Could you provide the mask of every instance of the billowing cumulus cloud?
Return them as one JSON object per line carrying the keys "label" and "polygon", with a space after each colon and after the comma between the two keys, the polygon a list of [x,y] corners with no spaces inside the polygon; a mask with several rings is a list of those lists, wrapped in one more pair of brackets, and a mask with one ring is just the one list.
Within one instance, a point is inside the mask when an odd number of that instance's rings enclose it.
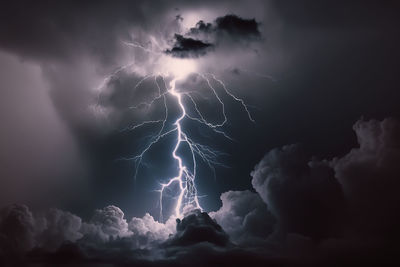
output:
{"label": "billowing cumulus cloud", "polygon": [[181,220],[177,219],[176,233],[171,239],[167,241],[166,246],[187,246],[192,245],[203,242],[207,242],[219,246],[224,247],[230,245],[229,236],[225,232],[220,225],[215,222],[206,212],[202,212],[199,210],[194,210],[189,213]]}
{"label": "billowing cumulus cloud", "polygon": [[400,218],[396,212],[399,201],[396,189],[400,183],[398,179],[399,168],[397,163],[400,154],[399,145],[399,123],[394,119],[390,118],[382,121],[373,120],[367,121],[359,120],[353,126],[359,145],[344,156],[335,158],[331,160],[318,161],[310,158],[300,145],[289,145],[278,149],[274,149],[267,153],[251,174],[253,176],[252,183],[257,192],[277,219],[281,231],[288,233],[295,233],[318,240],[335,237],[352,239],[357,238],[373,240],[379,243],[390,244],[395,241],[399,233],[396,225]]}
{"label": "billowing cumulus cloud", "polygon": [[36,247],[42,248],[49,251],[55,251],[65,242],[74,242],[83,237],[81,230],[82,223],[81,218],[68,212],[57,209],[50,209],[45,212],[33,214],[26,205],[9,205],[1,209],[0,216],[0,227],[1,251],[8,253],[24,253]]}
{"label": "billowing cumulus cloud", "polygon": [[247,190],[245,191],[230,191],[226,192],[221,195],[222,206],[218,211],[210,213],[210,216],[218,222],[229,235],[234,242],[241,244],[255,243],[258,241],[264,240],[273,232],[276,221],[275,217],[270,212],[267,206],[263,201],[258,194]]}
{"label": "billowing cumulus cloud", "polygon": [[83,234],[79,231],[81,230],[82,222],[81,218],[69,212],[64,211],[57,209],[51,209],[43,214],[39,214],[35,217],[36,221],[36,229],[41,233],[38,233],[37,242],[36,246],[41,247],[48,250],[55,250],[59,247],[65,242],[74,242],[83,237]]}
{"label": "billowing cumulus cloud", "polygon": [[95,210],[94,214],[90,222],[95,225],[101,226],[101,229],[103,233],[109,236],[123,236],[127,234],[128,230],[128,224],[121,209],[115,206],[108,206],[100,210]]}
{"label": "billowing cumulus cloud", "polygon": [[[43,212],[32,213],[26,205],[11,205],[1,209],[0,218],[0,238],[1,242],[0,261],[5,257],[15,257],[4,261],[11,263],[24,257],[33,257],[37,260],[85,261],[90,257],[95,257],[102,260],[114,259],[115,256],[119,255],[133,261],[140,259],[144,260],[155,259],[174,260],[196,252],[199,248],[203,247],[210,252],[205,251],[206,256],[217,247],[227,248],[232,246],[226,233],[207,213],[196,210],[190,212],[181,220],[172,217],[165,223],[158,223],[152,216],[148,214],[141,218],[132,218],[128,224],[121,209],[112,205],[96,210],[89,222],[82,222],[81,218],[68,212],[53,209]],[[136,252],[151,250],[152,251],[137,254]],[[104,251],[108,250],[114,251],[112,253]],[[127,253],[133,255],[128,257]]]}
{"label": "billowing cumulus cloud", "polygon": [[84,241],[95,244],[99,242],[101,243],[105,243],[109,241],[113,238],[126,236],[130,234],[128,230],[128,224],[121,209],[115,206],[110,205],[102,209],[95,210],[94,214],[89,223],[83,223],[81,232],[84,234]]}
{"label": "billowing cumulus cloud", "polygon": [[[395,244],[398,237],[397,225],[399,220],[396,210],[399,200],[394,188],[398,187],[399,123],[394,119],[358,121],[353,126],[360,146],[343,156],[328,160],[319,161],[309,156],[300,145],[290,145],[270,150],[255,167],[252,173],[252,183],[256,192],[247,191],[228,191],[221,195],[222,207],[218,210],[208,214],[199,210],[187,211],[183,219],[177,219],[173,216],[164,223],[158,222],[149,214],[127,220],[123,211],[115,206],[108,206],[94,211],[92,218],[86,222],[71,213],[55,209],[42,212],[32,212],[25,205],[10,205],[0,210],[0,235],[2,255],[12,255],[17,258],[32,257],[41,263],[56,259],[63,260],[67,254],[70,261],[78,263],[95,259],[100,262],[115,261],[116,257],[125,262],[146,264],[189,263],[193,257],[201,257],[193,266],[201,265],[206,262],[227,263],[234,259],[237,264],[250,261],[256,264],[265,264],[272,261],[271,254],[279,264],[289,261],[302,262],[325,263],[332,256],[338,264],[348,262],[347,253],[369,253],[375,257],[371,262],[378,263],[394,257],[391,253],[387,254],[384,248]],[[369,262],[365,258],[353,257],[354,264]]]}
{"label": "billowing cumulus cloud", "polygon": [[[124,239],[132,244],[133,248],[147,247],[154,241],[162,242],[169,238],[169,236],[175,232],[175,222],[174,218],[164,224],[155,221],[151,215],[147,214],[142,218],[133,218],[128,224],[121,209],[114,206],[109,206],[94,211],[92,218],[88,222],[83,222],[81,218],[71,213],[57,209],[52,209],[42,212],[32,213],[26,205],[10,205],[1,209],[0,220],[0,235],[2,242],[2,250],[8,252],[25,252],[37,247],[49,251],[56,251],[62,244],[70,242],[78,242],[84,246],[101,247],[118,239]],[[142,244],[141,245],[141,241],[146,241]]]}
{"label": "billowing cumulus cloud", "polygon": [[150,214],[146,213],[142,218],[133,217],[129,223],[129,230],[133,233],[132,235],[134,238],[135,246],[139,248],[146,248],[160,243],[168,239],[172,235],[176,232],[176,222],[174,217],[172,215],[165,223],[161,223],[155,220]]}
{"label": "billowing cumulus cloud", "polygon": [[30,211],[27,206],[21,205],[11,205],[6,207],[1,210],[0,219],[0,228],[1,248],[3,253],[10,253],[23,252],[27,251],[31,249],[36,245],[35,240],[35,229],[36,231],[35,223],[35,219]]}
{"label": "billowing cumulus cloud", "polygon": [[271,211],[278,219],[280,224],[286,231],[298,233],[315,238],[321,238],[335,234],[340,226],[339,218],[343,218],[344,204],[342,190],[334,175],[334,171],[325,163],[310,160],[299,145],[289,145],[278,149],[274,149],[267,153],[251,174],[253,178],[252,182],[253,186],[267,204]]}
{"label": "billowing cumulus cloud", "polygon": [[400,232],[397,226],[400,220],[397,210],[400,202],[400,198],[397,190],[400,185],[399,175],[400,171],[400,167],[398,163],[400,159],[400,123],[395,119],[389,118],[382,121],[372,120],[368,121],[360,120],[355,123],[353,127],[357,137],[359,147],[352,149],[349,153],[342,157],[335,158],[331,163],[335,171],[337,179],[343,187],[344,192],[350,206],[355,232],[362,235],[373,235],[389,237],[398,236]]}

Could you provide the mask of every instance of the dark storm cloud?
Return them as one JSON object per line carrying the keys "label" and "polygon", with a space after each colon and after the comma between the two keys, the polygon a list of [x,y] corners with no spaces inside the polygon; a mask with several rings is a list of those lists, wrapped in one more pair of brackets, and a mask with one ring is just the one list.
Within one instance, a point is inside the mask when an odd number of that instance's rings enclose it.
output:
{"label": "dark storm cloud", "polygon": [[[123,75],[109,83],[111,89],[100,95],[96,89],[103,78],[121,65],[121,52],[124,48],[120,40],[131,40],[131,30],[139,21],[143,23],[140,30],[154,28],[152,23],[146,19],[150,13],[152,18],[167,17],[165,8],[170,6],[163,2],[157,3],[157,8],[140,1],[119,1],[115,2],[67,1],[56,3],[49,1],[19,1],[3,3],[0,12],[0,48],[2,52],[0,60],[1,93],[1,113],[4,130],[0,134],[2,150],[0,156],[5,158],[0,170],[1,184],[0,204],[4,205],[15,201],[38,202],[47,198],[58,202],[62,197],[78,200],[86,197],[92,189],[83,187],[92,182],[101,186],[101,177],[107,176],[106,171],[100,171],[100,175],[95,174],[100,166],[106,166],[105,161],[112,161],[121,155],[106,156],[113,145],[105,148],[109,142],[107,135],[121,122],[124,128],[127,124],[127,101],[133,99],[126,93],[138,79],[136,74],[129,78]],[[66,197],[66,191],[75,191],[74,197]],[[143,92],[138,92],[134,100],[138,100]],[[78,190],[67,190],[71,184]],[[110,124],[108,120],[106,111],[110,113]],[[99,107],[96,117],[93,110]],[[97,198],[103,198],[104,194],[99,194]],[[121,80],[120,86],[115,84]]]}
{"label": "dark storm cloud", "polygon": [[240,244],[253,245],[263,241],[273,232],[276,224],[276,220],[269,210],[267,206],[260,197],[259,194],[247,190],[245,191],[230,191],[226,192],[221,195],[222,206],[218,211],[210,213],[210,216],[216,220],[230,236],[233,242]]}
{"label": "dark storm cloud", "polygon": [[81,225],[81,218],[70,213],[56,209],[50,209],[43,213],[39,213],[33,214],[26,205],[9,205],[1,209],[0,214],[0,251],[4,253],[3,257],[14,255],[19,258],[25,253],[36,247],[40,247],[47,251],[55,251],[65,242],[75,242],[84,235],[80,233]]}
{"label": "dark storm cloud", "polygon": [[[255,112],[258,117],[257,129],[250,138],[238,127],[242,137],[240,154],[247,154],[251,156],[235,161],[241,169],[230,172],[229,184],[242,184],[244,189],[250,186],[242,177],[247,176],[249,167],[269,148],[282,144],[304,141],[320,153],[341,153],[352,143],[351,135],[346,133],[349,125],[363,113],[369,116],[383,117],[390,113],[398,113],[396,70],[398,36],[395,32],[398,19],[397,10],[392,2],[383,4],[369,0],[366,4],[331,1],[325,4],[317,4],[310,2],[285,4],[280,1],[264,2],[243,2],[235,4],[230,3],[223,8],[217,3],[208,6],[204,1],[198,2],[185,1],[184,6],[190,11],[202,6],[216,11],[216,15],[232,13],[237,14],[240,22],[256,17],[257,28],[268,41],[268,47],[260,47],[266,54],[259,57],[256,70],[270,71],[282,78],[279,83],[274,85],[251,76],[245,77],[244,71],[240,71],[239,79],[234,81],[238,88],[247,88],[246,94],[260,110]],[[108,188],[94,194],[93,198],[105,205],[104,196],[112,196],[113,200],[123,202],[119,191],[134,187],[126,186],[131,174],[131,167],[104,169],[108,162],[121,155],[118,150],[129,146],[117,142],[115,137],[110,138],[98,137],[98,132],[106,128],[101,122],[99,131],[92,129],[95,119],[86,114],[87,108],[97,96],[88,90],[98,85],[90,77],[101,77],[113,71],[124,56],[119,54],[120,40],[129,40],[129,29],[132,25],[147,30],[152,28],[174,3],[139,1],[100,2],[96,3],[78,1],[55,3],[47,1],[20,1],[1,5],[0,42],[2,50],[14,53],[22,58],[34,61],[43,71],[44,80],[49,83],[51,99],[62,120],[73,132],[81,149],[85,151],[88,158],[94,187]],[[215,58],[215,62],[224,62],[241,70],[247,68],[236,62],[240,52],[231,57]],[[128,98],[116,88],[113,96],[121,106],[127,105]],[[208,23],[205,18],[204,23],[197,26],[201,32],[209,32],[211,28],[216,27],[216,22]],[[34,103],[35,97],[27,96],[20,99],[30,99],[29,104]],[[21,170],[30,168],[19,168],[16,159],[12,165]],[[321,125],[321,132],[313,130],[316,125]],[[12,143],[29,139],[26,135]],[[226,191],[230,189],[218,185],[220,191]],[[184,18],[184,8],[177,2]],[[125,177],[123,181],[109,177]],[[332,134],[342,137],[335,141]],[[271,135],[267,141],[264,137],[265,133]],[[19,125],[25,125],[24,120],[19,120]],[[24,130],[36,128],[31,125]],[[390,81],[383,86],[381,81]],[[209,197],[217,199],[219,194]],[[342,139],[346,145],[339,145]],[[8,110],[2,114],[11,114]],[[176,13],[170,19],[174,20]]]}
{"label": "dark storm cloud", "polygon": [[[255,170],[253,181],[256,192],[245,191],[227,192],[221,196],[222,207],[212,215],[234,243],[243,244],[244,248],[227,248],[203,242],[169,248],[170,258],[154,261],[157,251],[150,250],[165,241],[173,232],[169,226],[159,223],[150,214],[128,221],[122,212],[140,214],[155,206],[148,198],[148,187],[140,187],[133,184],[131,165],[111,165],[120,155],[132,153],[132,144],[115,135],[102,135],[105,125],[100,123],[100,131],[92,129],[95,119],[86,116],[87,107],[99,98],[99,106],[112,111],[111,121],[126,124],[129,120],[121,114],[129,107],[131,88],[142,76],[123,74],[113,78],[99,97],[90,90],[97,85],[96,81],[115,70],[127,55],[121,52],[120,40],[130,40],[129,30],[132,25],[150,31],[173,3],[169,2],[130,1],[110,2],[74,2],[25,1],[3,4],[0,10],[0,49],[27,60],[41,70],[39,74],[50,88],[51,104],[38,98],[38,86],[26,77],[23,67],[27,61],[15,65],[9,60],[1,59],[2,69],[13,67],[2,75],[1,104],[2,126],[0,159],[6,168],[1,170],[1,204],[10,202],[9,196],[25,196],[37,186],[44,192],[69,193],[81,188],[54,190],[47,185],[57,177],[75,178],[76,164],[64,164],[64,157],[80,158],[64,152],[65,147],[73,147],[75,143],[64,139],[64,131],[42,114],[53,114],[53,110],[41,107],[55,107],[61,119],[73,133],[80,148],[90,161],[91,187],[86,200],[71,208],[80,213],[92,213],[93,207],[107,206],[98,210],[91,221],[59,210],[40,213],[31,212],[26,206],[9,206],[2,211],[0,221],[0,260],[18,257],[36,246],[45,248],[31,252],[33,262],[51,259],[60,264],[67,260],[96,264],[85,254],[92,250],[94,259],[99,258],[110,264],[120,258],[122,264],[163,265],[176,266],[179,259],[187,265],[219,265],[223,263],[268,266],[280,265],[275,261],[259,257],[265,254],[275,257],[286,248],[300,257],[293,264],[320,256],[328,259],[318,266],[336,266],[348,263],[380,266],[397,258],[399,234],[398,197],[399,126],[395,120],[357,122],[354,127],[360,144],[348,152],[354,141],[349,127],[360,116],[383,118],[389,115],[399,116],[398,63],[398,4],[394,1],[323,1],[292,1],[288,4],[282,1],[226,3],[227,8],[219,10],[214,1],[207,8],[220,14],[235,11],[237,18],[222,19],[222,29],[217,29],[216,21],[199,23],[187,37],[213,44],[216,51],[226,52],[230,57],[214,57],[214,61],[240,70],[234,76],[224,75],[233,87],[244,88],[247,99],[261,110],[255,111],[256,130],[239,123],[237,132],[240,137],[230,152],[233,156],[230,170],[218,171],[217,183],[202,185],[215,191],[201,201],[217,209],[219,193],[236,188],[250,188],[249,169],[269,151]],[[274,84],[255,76],[240,59],[240,53],[231,53],[233,45],[241,48],[251,40],[260,40],[257,31],[268,40],[259,53],[252,70],[271,72],[278,82]],[[184,1],[188,8],[205,7],[207,3]],[[311,154],[323,158],[344,154],[331,161],[312,160]],[[304,150],[296,146],[274,147],[298,142],[304,143]],[[258,255],[247,251],[254,245],[263,249]],[[53,199],[39,195],[45,202],[54,204]],[[136,92],[134,101],[140,102],[137,95],[145,97],[143,92]],[[140,62],[145,56],[139,53],[134,58]],[[109,203],[118,203],[123,208],[111,207]],[[19,86],[11,86],[10,80],[20,82]],[[145,255],[153,260],[139,260]],[[46,252],[50,248],[59,249],[54,252]],[[268,247],[267,242],[279,243]],[[46,176],[45,182],[38,179]]]}
{"label": "dark storm cloud", "polygon": [[207,242],[213,244],[217,246],[225,247],[230,245],[229,236],[225,232],[220,225],[215,222],[206,212],[202,212],[199,210],[194,210],[189,213],[181,220],[177,219],[176,233],[172,239],[167,241],[166,246],[187,246],[192,245],[203,242]]}
{"label": "dark storm cloud", "polygon": [[400,197],[398,191],[400,184],[399,176],[400,172],[400,167],[398,163],[400,159],[400,123],[395,119],[389,118],[382,121],[373,120],[367,121],[361,120],[356,122],[353,127],[357,137],[359,147],[353,149],[343,157],[335,158],[331,163],[335,171],[337,179],[341,184],[350,206],[352,223],[354,226],[354,234],[362,236],[377,236],[387,238],[391,238],[400,237],[400,231],[397,226],[400,222],[400,217],[397,211],[399,209]]}
{"label": "dark storm cloud", "polygon": [[230,14],[223,17],[220,17],[215,20],[216,30],[219,31],[225,32],[232,36],[239,38],[245,38],[260,37],[261,35],[259,28],[259,23],[257,23],[255,19],[245,19],[233,14]]}
{"label": "dark storm cloud", "polygon": [[[90,196],[93,200],[85,212],[89,214],[97,202],[108,205],[111,198],[119,198],[126,193],[138,199],[149,197],[128,192],[137,186],[132,183],[131,163],[115,163],[114,159],[134,153],[133,142],[139,139],[135,136],[121,136],[114,132],[143,119],[146,107],[142,106],[138,110],[128,108],[153,96],[155,85],[148,83],[134,91],[133,86],[144,76],[122,71],[112,77],[100,91],[96,91],[102,80],[124,64],[134,54],[135,61],[139,67],[147,60],[148,54],[126,46],[121,42],[134,40],[146,44],[146,35],[151,34],[158,38],[169,40],[180,28],[182,20],[175,18],[176,14],[172,7],[174,3],[139,1],[96,2],[78,1],[55,3],[47,1],[17,1],[3,4],[0,13],[0,49],[24,61],[10,70],[14,75],[5,72],[2,87],[8,88],[1,99],[9,104],[1,105],[7,109],[1,114],[8,117],[2,136],[2,145],[7,146],[0,154],[6,158],[6,167],[0,170],[2,175],[1,188],[10,188],[0,196],[0,203],[5,204],[22,199],[32,203],[32,198],[51,192],[55,195],[48,198],[54,200],[68,194],[69,203],[76,210],[85,210],[78,202]],[[202,45],[195,44],[196,52],[192,53],[194,36],[182,36],[179,51],[170,51],[176,54],[200,55],[216,46],[201,39]],[[38,70],[34,74],[43,84],[38,85],[27,79],[22,67],[30,63]],[[207,5],[205,1],[178,1],[176,6],[190,11],[197,7]],[[8,80],[18,81],[18,86],[28,93],[18,96],[18,89],[8,85]],[[63,190],[64,185],[73,181],[76,189],[73,197],[71,190]],[[7,60],[1,60],[2,70],[12,66]],[[221,3],[213,4],[213,10],[224,10]],[[50,101],[37,101],[42,95],[41,89]],[[44,117],[54,113],[54,121]],[[153,107],[154,117],[161,113]],[[124,177],[121,179],[110,179],[110,177]],[[54,153],[64,158],[55,158]],[[23,187],[19,184],[32,185]],[[25,116],[21,110],[26,110]]]}
{"label": "dark storm cloud", "polygon": [[2,209],[1,208],[0,219],[0,229],[1,247],[2,253],[9,254],[19,253],[27,251],[31,249],[35,246],[35,221],[33,216],[28,207],[21,205],[11,205]]}
{"label": "dark storm cloud", "polygon": [[[74,192],[82,192],[84,185],[79,177],[85,176],[86,167],[73,136],[65,122],[61,121],[57,110],[48,94],[49,89],[45,80],[41,75],[41,67],[31,62],[23,62],[15,56],[0,51],[0,78],[1,82],[0,89],[0,120],[2,124],[0,134],[0,206],[4,204],[26,202],[39,204],[47,198],[54,199],[66,197],[68,189],[72,185],[78,190]],[[57,154],[57,161],[53,160]]]}
{"label": "dark storm cloud", "polygon": [[286,231],[298,233],[318,239],[336,235],[340,229],[340,220],[344,214],[344,203],[342,191],[339,184],[334,176],[334,171],[325,163],[310,160],[300,147],[296,145],[291,145],[278,149],[274,149],[267,153],[251,174],[253,178],[252,182],[253,186],[268,206],[273,214],[278,218],[280,225]]}
{"label": "dark storm cloud", "polygon": [[[96,210],[90,222],[82,222],[80,218],[72,214],[58,210],[50,210],[44,213],[32,213],[26,206],[14,205],[2,209],[0,219],[0,235],[1,239],[0,262],[7,264],[16,264],[21,262],[79,264],[95,262],[100,263],[130,263],[136,266],[165,266],[184,266],[190,263],[194,266],[202,266],[206,263],[218,266],[232,261],[241,264],[245,262],[264,262],[262,255],[235,246],[229,241],[229,237],[224,231],[207,213],[196,210],[190,212],[181,220],[177,220],[173,226],[176,227],[176,231],[168,235],[166,231],[166,225],[154,221],[151,216],[147,215],[142,218],[133,218],[129,225],[129,232],[123,211],[114,206],[108,206],[100,210]],[[144,240],[149,239],[155,235],[163,235],[163,238],[155,239],[155,243],[143,243]],[[138,242],[144,245],[144,247],[138,246]],[[198,259],[193,262],[193,257]],[[92,230],[88,231],[90,225]],[[96,239],[94,235],[98,235]]]}
{"label": "dark storm cloud", "polygon": [[37,241],[36,246],[41,247],[44,249],[52,251],[57,249],[59,247],[65,242],[74,242],[83,237],[83,235],[80,231],[82,224],[81,218],[75,215],[68,212],[53,208],[49,210],[42,214],[37,214],[35,218],[35,225],[36,230],[41,230],[40,234],[37,233],[36,236]]}
{"label": "dark storm cloud", "polygon": [[45,211],[32,213],[26,205],[10,205],[0,209],[0,226],[1,252],[8,254],[22,254],[35,248],[39,248],[46,251],[56,251],[62,244],[70,242],[78,242],[81,246],[98,248],[98,249],[109,246],[119,246],[119,242],[113,242],[117,239],[123,239],[130,244],[129,248],[140,248],[138,242],[147,239],[162,241],[168,238],[169,233],[165,225],[155,222],[153,218],[148,214],[142,218],[133,218],[129,225],[122,211],[117,207],[113,206],[109,206],[96,210],[90,220],[85,222],[79,217],[68,212],[57,209],[49,209]]}
{"label": "dark storm cloud", "polygon": [[[52,209],[45,212],[33,213],[25,205],[8,205],[0,211],[0,225],[1,253],[28,261],[32,259],[36,262],[64,262],[68,259],[75,263],[100,262],[147,264],[190,264],[194,266],[211,265],[252,263],[262,265],[269,263],[281,264],[294,263],[323,264],[335,259],[332,264],[392,263],[397,259],[387,248],[395,245],[400,235],[398,228],[400,218],[397,214],[399,199],[396,189],[400,186],[398,162],[400,154],[399,123],[394,119],[381,120],[358,121],[353,125],[359,145],[344,156],[322,161],[311,159],[300,145],[290,145],[269,151],[252,172],[252,183],[257,193],[246,191],[230,191],[221,195],[222,207],[209,215],[198,210],[187,212],[183,219],[174,221],[173,217],[164,224],[156,221],[148,214],[141,218],[132,218],[128,223],[122,210],[115,206],[109,206],[96,210],[88,223],[68,212]],[[348,258],[348,252],[366,256]],[[199,259],[193,263],[193,258]]]}
{"label": "dark storm cloud", "polygon": [[211,34],[214,30],[214,26],[210,23],[206,23],[202,20],[201,20],[196,23],[195,27],[191,28],[188,34],[193,35],[197,35],[202,33],[205,34]]}
{"label": "dark storm cloud", "polygon": [[[113,3],[106,1],[101,1],[94,4],[89,1],[64,1],[56,4],[50,1],[37,1],[33,3],[29,1],[18,1],[4,4],[0,12],[0,44],[2,48],[19,54],[24,57],[45,60],[70,59],[88,53],[99,57],[106,62],[110,63],[117,52],[119,36],[125,34],[130,24],[142,20],[146,17],[137,7],[148,7],[145,2],[118,1]],[[151,10],[154,17],[158,15],[157,11]],[[159,1],[158,5],[161,9],[164,5]]]}
{"label": "dark storm cloud", "polygon": [[[166,54],[169,54],[175,57],[186,58],[195,58],[203,56],[217,48],[226,38],[234,47],[235,42],[247,42],[261,39],[261,34],[259,27],[259,23],[257,23],[255,19],[245,19],[233,14],[229,14],[222,17],[218,17],[213,24],[209,23],[206,23],[202,20],[198,21],[195,27],[190,29],[186,34],[186,36],[182,36],[181,34],[175,34],[175,40],[172,48],[165,51]],[[196,39],[190,38],[194,36]]]}
{"label": "dark storm cloud", "polygon": [[93,90],[98,86],[99,80],[123,65],[123,41],[139,37],[140,32],[132,35],[132,29],[141,23],[140,31],[154,31],[154,24],[151,20],[164,19],[170,24],[163,30],[166,35],[169,27],[174,28],[173,14],[170,19],[166,14],[169,10],[169,5],[163,1],[150,5],[145,1],[122,1],[113,2],[101,1],[96,3],[89,1],[64,1],[56,4],[50,1],[38,1],[34,3],[27,1],[21,1],[5,3],[0,11],[0,48],[34,64],[40,66],[42,76],[49,88],[49,94],[54,106],[62,120],[66,121],[67,125],[79,139],[84,135],[94,135],[98,134],[94,120],[88,111],[90,105],[96,104],[97,93]]}
{"label": "dark storm cloud", "polygon": [[399,137],[400,125],[395,119],[386,119],[382,121],[371,120],[367,121],[359,120],[353,126],[359,145],[344,156],[335,158],[331,161],[321,161],[311,160],[299,145],[285,146],[279,149],[274,149],[267,153],[261,162],[257,165],[252,173],[253,178],[252,182],[253,186],[278,220],[278,226],[286,232],[296,233],[319,240],[334,237],[362,240],[372,240],[374,245],[378,244],[391,245],[400,237],[397,225],[400,221],[400,217],[396,211],[400,202],[397,191],[400,185],[399,176],[400,170],[397,163],[400,155]]}
{"label": "dark storm cloud", "polygon": [[165,53],[174,56],[172,57],[187,58],[196,58],[204,55],[213,48],[212,44],[190,38],[183,37],[182,35],[176,34],[175,35],[175,40],[174,44],[172,48],[165,51]]}
{"label": "dark storm cloud", "polygon": [[225,34],[236,39],[256,39],[261,37],[261,33],[259,29],[259,23],[254,19],[248,19],[242,18],[234,14],[229,14],[224,16],[216,18],[213,24],[211,23],[206,23],[201,20],[198,22],[194,28],[191,28],[188,34],[193,35],[197,35],[202,34],[206,35],[211,34],[215,34],[220,37]]}

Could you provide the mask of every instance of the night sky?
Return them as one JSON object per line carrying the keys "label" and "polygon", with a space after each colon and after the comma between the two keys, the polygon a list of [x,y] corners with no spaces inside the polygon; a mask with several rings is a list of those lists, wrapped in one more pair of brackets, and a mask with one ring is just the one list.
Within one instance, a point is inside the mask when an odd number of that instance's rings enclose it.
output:
{"label": "night sky", "polygon": [[[89,266],[167,266],[243,264],[247,266],[348,265],[380,266],[398,263],[400,229],[400,121],[400,63],[399,5],[393,1],[270,1],[2,1],[0,12],[0,265],[67,264]],[[213,156],[210,165],[197,154],[195,184],[199,207],[183,206],[179,218],[174,213],[179,193],[177,183],[166,189],[162,199],[163,210],[160,215],[160,187],[179,172],[177,162],[171,155],[177,140],[176,131],[164,136],[145,153],[139,164],[134,159],[160,135],[171,130],[182,112],[174,92],[180,95],[187,114],[180,125],[192,142]],[[188,167],[193,165],[189,147],[184,145],[176,151]]]}

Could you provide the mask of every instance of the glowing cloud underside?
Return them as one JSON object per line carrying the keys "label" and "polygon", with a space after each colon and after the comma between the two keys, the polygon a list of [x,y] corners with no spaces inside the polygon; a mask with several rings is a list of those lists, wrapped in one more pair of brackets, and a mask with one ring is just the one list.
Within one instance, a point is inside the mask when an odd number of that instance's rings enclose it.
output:
{"label": "glowing cloud underside", "polygon": [[[182,126],[183,120],[191,120],[209,128],[216,133],[221,135],[228,139],[233,140],[222,129],[228,120],[225,109],[225,105],[220,95],[215,88],[213,83],[219,85],[229,97],[240,104],[247,114],[250,121],[254,122],[246,104],[242,99],[237,97],[227,89],[223,81],[219,79],[213,74],[196,72],[196,66],[193,59],[182,59],[169,57],[164,55],[159,58],[155,73],[144,76],[135,86],[135,88],[139,87],[146,79],[154,79],[154,83],[158,90],[158,95],[148,102],[143,102],[130,108],[135,109],[142,107],[149,107],[155,104],[159,104],[163,105],[164,111],[164,117],[158,120],[148,120],[128,127],[122,130],[131,131],[147,125],[152,125],[160,127],[156,134],[152,136],[150,140],[141,151],[140,153],[130,158],[121,158],[124,160],[131,160],[135,162],[135,180],[137,176],[145,154],[151,149],[153,145],[159,142],[165,137],[171,135],[176,136],[175,143],[171,155],[177,165],[178,173],[174,177],[167,179],[167,183],[161,183],[158,191],[160,194],[159,202],[160,208],[160,221],[163,222],[163,203],[165,190],[173,185],[178,185],[178,190],[174,212],[174,216],[181,218],[185,209],[198,209],[202,210],[199,199],[195,181],[196,179],[197,159],[202,159],[215,174],[215,170],[214,166],[221,165],[217,160],[221,153],[205,145],[193,141]],[[195,100],[192,96],[190,92],[180,92],[176,87],[177,81],[188,76],[190,74],[195,74],[205,81],[210,91],[221,106],[223,119],[218,123],[210,123],[201,112]],[[179,117],[173,123],[172,127],[166,127],[169,115],[167,101],[167,94],[175,99],[180,111]],[[190,152],[191,158],[189,167],[179,153],[179,152],[184,145]],[[133,65],[129,64],[119,69],[104,79],[101,86],[104,86],[111,77]],[[160,78],[166,90],[163,92],[159,84]],[[194,112],[195,116],[188,114],[187,110],[188,108]],[[185,107],[184,99],[192,105]],[[167,78],[172,79],[167,86],[166,80]],[[135,44],[134,47],[143,48]]]}

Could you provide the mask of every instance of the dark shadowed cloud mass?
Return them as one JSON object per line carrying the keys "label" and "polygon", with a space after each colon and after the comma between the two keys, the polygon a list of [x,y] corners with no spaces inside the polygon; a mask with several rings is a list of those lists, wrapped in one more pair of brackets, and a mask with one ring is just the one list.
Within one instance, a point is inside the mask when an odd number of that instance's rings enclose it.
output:
{"label": "dark shadowed cloud mass", "polygon": [[[360,146],[352,149],[346,155],[328,160],[318,161],[307,156],[299,145],[289,145],[269,151],[261,161],[254,167],[252,183],[255,191],[229,191],[221,195],[222,207],[214,212],[188,211],[182,220],[171,217],[165,224],[158,222],[149,214],[127,220],[123,211],[115,206],[108,206],[94,211],[92,218],[86,221],[71,213],[57,209],[33,212],[25,205],[10,205],[1,209],[0,223],[1,251],[2,255],[24,256],[24,262],[33,259],[39,262],[50,263],[63,259],[63,253],[75,255],[68,259],[71,263],[110,262],[128,262],[147,265],[190,264],[198,266],[208,263],[215,265],[232,262],[261,264],[272,263],[283,266],[288,263],[331,264],[380,264],[391,264],[395,251],[386,246],[395,244],[400,236],[397,227],[400,220],[395,208],[399,200],[395,190],[400,184],[395,177],[397,173],[397,157],[400,152],[397,133],[400,123],[393,119],[358,121],[353,125]],[[373,260],[358,254],[373,253]],[[384,155],[378,160],[376,156],[378,151]],[[4,263],[12,262],[10,258],[3,258]],[[191,257],[200,257],[195,263]],[[354,253],[350,260],[347,253]],[[368,198],[362,195],[368,192]]]}
{"label": "dark shadowed cloud mass", "polygon": [[169,54],[175,57],[188,58],[193,57],[197,57],[205,55],[207,52],[213,48],[212,44],[190,38],[183,37],[182,35],[176,34],[175,35],[175,41],[174,45],[171,49],[167,49],[164,53]]}
{"label": "dark shadowed cloud mass", "polygon": [[237,39],[244,39],[259,38],[261,37],[261,33],[259,29],[259,24],[254,18],[250,19],[242,18],[234,14],[229,14],[224,16],[216,18],[213,23],[206,23],[202,20],[196,23],[195,27],[190,28],[189,34],[194,35],[207,35],[214,34],[220,36],[224,34]]}
{"label": "dark shadowed cloud mass", "polygon": [[[0,11],[0,266],[46,265],[123,266],[299,266],[370,266],[399,265],[400,148],[399,69],[399,4],[395,1],[175,1],[119,1],[4,1]],[[200,202],[204,210],[187,210],[180,219],[173,215],[177,187],[165,191],[161,213],[159,185],[177,173],[176,163],[171,156],[174,138],[167,135],[144,156],[139,169],[132,160],[151,140],[158,131],[165,114],[164,105],[168,107],[167,132],[179,116],[176,99],[166,94],[173,76],[183,76],[176,84],[190,118],[182,124],[192,139],[213,152],[212,159],[218,162],[214,170],[205,162],[199,161],[196,182]],[[212,127],[202,127],[205,120],[218,125],[226,114],[227,120],[222,128],[231,138],[226,138]],[[179,151],[188,162],[189,151]],[[137,130],[144,121],[152,122]]]}
{"label": "dark shadowed cloud mass", "polygon": [[[185,37],[179,34],[175,34],[174,39],[173,48],[165,50],[165,54],[169,54],[175,57],[186,58],[194,57],[194,58],[206,55],[209,52],[218,49],[219,44],[225,40],[234,43],[246,43],[253,41],[260,40],[261,36],[261,33],[259,29],[259,23],[254,19],[245,19],[233,14],[228,14],[228,15],[216,18],[213,24],[211,23],[206,23],[202,20],[199,20],[194,27],[189,30],[185,35],[190,37]],[[222,49],[228,49],[225,45]],[[197,39],[190,38],[195,36]],[[207,43],[211,41],[213,43]]]}

